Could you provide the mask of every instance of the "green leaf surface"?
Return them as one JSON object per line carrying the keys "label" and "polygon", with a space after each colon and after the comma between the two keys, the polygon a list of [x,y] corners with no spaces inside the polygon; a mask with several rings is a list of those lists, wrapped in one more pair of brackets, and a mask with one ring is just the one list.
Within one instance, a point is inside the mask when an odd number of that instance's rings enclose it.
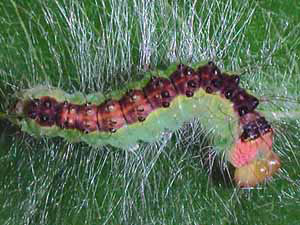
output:
{"label": "green leaf surface", "polygon": [[[270,121],[275,132],[274,151],[280,154],[282,169],[270,182],[254,189],[246,190],[237,189],[228,177],[231,171],[216,149],[215,142],[227,144],[220,138],[213,138],[213,131],[199,122],[205,121],[206,117],[186,123],[177,132],[162,134],[153,144],[141,143],[125,151],[108,146],[93,148],[81,142],[72,143],[79,133],[72,133],[67,141],[60,138],[33,138],[4,120],[0,120],[0,183],[0,224],[199,224],[299,224],[300,219],[299,152],[299,104],[300,80],[299,73],[300,37],[300,6],[298,1],[218,1],[166,1],[110,0],[73,1],[61,0],[53,1],[31,0],[23,1],[9,0],[0,2],[0,111],[3,116],[13,106],[16,93],[36,86],[56,87],[68,93],[85,93],[86,98],[96,103],[93,93],[98,92],[102,103],[115,90],[119,97],[123,87],[130,84],[134,87],[138,82],[148,77],[145,72],[160,69],[164,72],[170,64],[183,62],[189,64],[213,59],[222,70],[231,71],[241,75],[241,85],[260,99],[259,108]],[[83,97],[77,94],[76,101],[83,102]],[[56,97],[66,98],[64,94],[56,93]],[[152,119],[164,117],[161,113]],[[215,125],[226,124],[230,126],[229,121]],[[217,103],[211,103],[216,110]],[[225,128],[229,132],[235,131]]]}

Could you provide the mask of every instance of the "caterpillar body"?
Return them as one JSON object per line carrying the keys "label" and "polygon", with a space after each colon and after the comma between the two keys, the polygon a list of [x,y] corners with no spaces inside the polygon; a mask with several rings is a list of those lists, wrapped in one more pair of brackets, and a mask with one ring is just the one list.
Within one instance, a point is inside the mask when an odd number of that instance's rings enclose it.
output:
{"label": "caterpillar body", "polygon": [[280,161],[278,157],[272,150],[273,130],[265,118],[255,110],[259,103],[258,99],[239,86],[240,76],[223,73],[212,61],[205,64],[197,64],[191,67],[183,64],[170,66],[166,71],[158,71],[154,74],[148,73],[145,79],[139,82],[131,84],[123,91],[112,93],[109,99],[98,93],[85,96],[80,93],[69,95],[59,89],[38,87],[22,91],[18,96],[18,100],[13,110],[16,116],[13,121],[21,126],[23,130],[35,136],[45,135],[50,136],[61,136],[70,141],[83,141],[91,145],[96,146],[109,144],[116,147],[127,148],[141,141],[150,142],[158,138],[165,129],[172,131],[178,129],[183,123],[196,117],[201,118],[203,126],[214,130],[215,138],[215,149],[223,151],[230,162],[236,168],[235,179],[239,186],[254,186],[272,176],[280,166]]}

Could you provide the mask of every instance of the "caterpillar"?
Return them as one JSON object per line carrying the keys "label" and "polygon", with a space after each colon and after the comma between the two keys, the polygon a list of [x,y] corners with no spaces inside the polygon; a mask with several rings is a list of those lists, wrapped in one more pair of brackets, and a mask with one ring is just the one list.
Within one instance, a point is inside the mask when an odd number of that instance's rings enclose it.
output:
{"label": "caterpillar", "polygon": [[70,95],[57,88],[48,88],[41,86],[25,90],[16,95],[18,99],[12,111],[16,115],[10,120],[18,124],[22,130],[34,136],[59,136],[71,141],[83,141],[93,146],[110,145],[120,148],[128,148],[141,141],[151,142],[158,138],[164,130],[173,131],[181,127],[183,123],[196,117],[200,118],[204,127],[214,130],[216,142],[214,147],[219,151],[224,153],[230,163],[236,168],[234,178],[239,187],[253,187],[271,177],[280,168],[280,158],[272,151],[273,131],[265,117],[255,110],[259,103],[258,99],[239,86],[240,76],[221,72],[214,62],[200,63],[190,66],[182,64],[172,65],[165,71],[158,71],[146,74],[144,80],[130,84],[125,90],[111,93],[109,98],[100,93],[91,94],[86,96],[80,93]]}

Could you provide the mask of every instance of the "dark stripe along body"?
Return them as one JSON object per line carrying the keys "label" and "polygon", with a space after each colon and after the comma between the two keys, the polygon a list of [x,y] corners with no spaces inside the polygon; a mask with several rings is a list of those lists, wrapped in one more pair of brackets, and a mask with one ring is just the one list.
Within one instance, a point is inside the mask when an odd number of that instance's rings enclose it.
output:
{"label": "dark stripe along body", "polygon": [[[110,99],[98,105],[88,103],[81,105],[65,102],[59,102],[52,97],[44,96],[38,99],[33,99],[26,104],[25,111],[27,116],[35,121],[42,126],[51,126],[56,125],[65,129],[76,129],[86,133],[97,131],[101,131],[113,133],[125,125],[135,123],[144,122],[149,114],[159,108],[168,108],[177,95],[184,95],[192,98],[195,92],[200,88],[204,89],[209,94],[219,92],[221,96],[227,99],[233,103],[233,107],[238,116],[242,118],[245,114],[253,112],[258,104],[258,99],[247,92],[239,86],[239,76],[235,75],[234,76],[221,73],[214,63],[211,62],[195,70],[183,64],[177,65],[177,70],[171,74],[170,79],[153,76],[144,88],[130,90],[119,99]],[[254,140],[262,134],[268,132],[272,129],[263,116],[258,116],[255,120],[245,121],[241,124],[243,131],[240,138],[244,141]]]}

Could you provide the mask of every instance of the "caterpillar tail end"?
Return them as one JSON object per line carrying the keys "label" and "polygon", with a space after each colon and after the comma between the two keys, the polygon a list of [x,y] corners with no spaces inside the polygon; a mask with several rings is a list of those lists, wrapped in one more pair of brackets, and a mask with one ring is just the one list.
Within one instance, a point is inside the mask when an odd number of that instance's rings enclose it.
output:
{"label": "caterpillar tail end", "polygon": [[236,167],[234,177],[235,181],[239,187],[246,188],[254,187],[259,184],[270,179],[280,168],[280,160],[277,154],[272,151],[272,137],[273,139],[272,131],[266,134],[255,140],[247,142],[243,142],[239,140],[232,152],[230,156],[230,160],[232,164]]}

